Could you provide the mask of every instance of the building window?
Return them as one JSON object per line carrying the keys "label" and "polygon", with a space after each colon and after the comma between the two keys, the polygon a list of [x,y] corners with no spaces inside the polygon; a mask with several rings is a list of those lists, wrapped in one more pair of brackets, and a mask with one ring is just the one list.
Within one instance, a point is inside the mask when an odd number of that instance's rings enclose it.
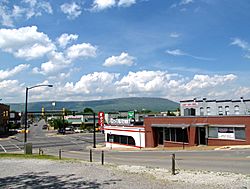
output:
{"label": "building window", "polygon": [[196,114],[196,112],[194,108],[189,108],[191,109],[187,108],[185,109],[184,110],[184,116],[195,116]]}
{"label": "building window", "polygon": [[165,128],[165,139],[166,141],[179,142],[184,142],[188,143],[188,137],[187,128],[181,129],[183,128]]}
{"label": "building window", "polygon": [[246,139],[245,128],[243,127],[209,127],[209,135],[208,133],[209,138],[227,139],[231,140],[238,139],[244,140]]}
{"label": "building window", "polygon": [[111,134],[107,134],[107,142],[109,142],[121,144],[133,146],[135,146],[135,142],[134,138],[130,136],[118,135]]}
{"label": "building window", "polygon": [[211,111],[210,107],[208,107],[206,108],[207,112],[207,115],[211,115]]}
{"label": "building window", "polygon": [[235,115],[239,115],[239,106],[237,104],[234,108],[234,111]]}
{"label": "building window", "polygon": [[223,115],[223,110],[222,106],[219,106],[218,109],[218,115]]}
{"label": "building window", "polygon": [[204,116],[204,108],[202,106],[200,109],[200,116]]}
{"label": "building window", "polygon": [[229,115],[230,114],[229,110],[229,106],[225,106],[225,115]]}
{"label": "building window", "polygon": [[245,128],[235,128],[235,139],[240,139],[245,140],[246,139]]}

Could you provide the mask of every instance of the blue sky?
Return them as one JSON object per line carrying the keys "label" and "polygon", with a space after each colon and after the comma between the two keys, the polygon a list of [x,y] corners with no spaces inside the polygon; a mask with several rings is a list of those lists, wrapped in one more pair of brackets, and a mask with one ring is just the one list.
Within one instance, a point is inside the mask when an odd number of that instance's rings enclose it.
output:
{"label": "blue sky", "polygon": [[25,88],[40,84],[53,84],[54,88],[41,87],[30,90],[29,95],[30,101],[93,100],[126,97],[161,97],[176,101],[195,98],[222,99],[229,99],[250,98],[249,70],[250,66],[250,2],[246,0],[237,1],[229,0],[62,0],[58,1],[48,0],[0,0],[0,98],[2,103],[25,102]]}

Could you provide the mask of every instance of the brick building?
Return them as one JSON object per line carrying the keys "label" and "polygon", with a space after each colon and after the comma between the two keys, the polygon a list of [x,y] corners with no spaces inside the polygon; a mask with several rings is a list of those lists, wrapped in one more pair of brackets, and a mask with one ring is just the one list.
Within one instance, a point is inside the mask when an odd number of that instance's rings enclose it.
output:
{"label": "brick building", "polygon": [[148,117],[144,119],[145,133],[145,147],[155,147],[161,145],[166,147],[181,146],[186,146],[207,145],[212,146],[235,145],[250,145],[250,116],[244,115],[246,116],[209,116],[169,117]]}
{"label": "brick building", "polygon": [[7,127],[9,119],[9,113],[10,107],[7,105],[0,103],[0,134],[5,134],[7,131]]}

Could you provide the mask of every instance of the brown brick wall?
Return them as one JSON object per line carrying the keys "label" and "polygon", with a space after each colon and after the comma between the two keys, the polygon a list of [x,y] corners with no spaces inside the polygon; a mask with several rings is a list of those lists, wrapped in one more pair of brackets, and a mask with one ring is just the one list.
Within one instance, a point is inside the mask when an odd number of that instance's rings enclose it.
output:
{"label": "brown brick wall", "polygon": [[[192,125],[206,123],[212,125],[210,124],[217,125],[215,124],[224,125],[245,125],[246,136],[246,140],[234,140],[212,139],[208,139],[208,145],[216,146],[225,145],[246,145],[246,144],[250,145],[250,116],[213,116],[209,117],[148,117],[144,119],[145,130],[146,136],[146,147],[156,147],[158,143],[157,132],[156,134],[155,128],[151,128],[151,124],[188,124]],[[189,146],[193,146],[197,144],[196,137],[196,128],[191,126],[188,130],[189,140]],[[164,143],[165,146],[179,146],[179,143],[165,142]]]}

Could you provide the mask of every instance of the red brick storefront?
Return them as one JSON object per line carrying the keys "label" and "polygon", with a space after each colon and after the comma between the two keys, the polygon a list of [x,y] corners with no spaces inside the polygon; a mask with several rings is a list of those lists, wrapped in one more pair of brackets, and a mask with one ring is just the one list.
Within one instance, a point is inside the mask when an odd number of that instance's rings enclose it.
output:
{"label": "red brick storefront", "polygon": [[[235,145],[250,145],[250,116],[210,116],[206,117],[148,117],[144,119],[145,131],[145,139],[146,147],[155,147],[162,144],[166,147],[177,146],[195,146],[201,144],[212,146]],[[167,139],[173,130],[175,133],[174,137],[180,140],[175,141]],[[185,135],[186,139],[180,137],[181,128],[185,130]],[[225,133],[221,133],[221,130],[225,130]],[[168,128],[171,130],[166,130]]]}

